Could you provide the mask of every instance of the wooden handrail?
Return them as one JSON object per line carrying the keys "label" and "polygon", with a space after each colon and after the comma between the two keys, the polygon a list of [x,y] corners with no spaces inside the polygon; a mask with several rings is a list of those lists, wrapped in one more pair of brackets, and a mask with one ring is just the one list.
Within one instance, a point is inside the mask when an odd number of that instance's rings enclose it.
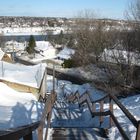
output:
{"label": "wooden handrail", "polygon": [[25,137],[29,135],[32,135],[32,131],[33,131],[38,128],[39,124],[40,126],[40,121],[33,123],[29,125],[24,126],[14,129],[9,129],[8,131],[4,131],[4,132],[0,134],[0,140],[17,140],[23,137],[24,139],[25,140],[27,139]]}
{"label": "wooden handrail", "polygon": [[[125,115],[132,123],[136,128],[137,129],[136,140],[140,140],[140,121],[137,121],[133,115],[128,111],[114,95],[110,94],[107,95],[102,98],[95,101],[92,101],[90,96],[87,92],[87,90],[84,94],[80,95],[78,94],[80,93],[77,93],[74,95],[77,100],[78,100],[80,106],[81,105],[85,103],[88,105],[88,108],[92,115],[93,116],[104,116],[110,115],[110,120],[112,124],[112,120],[116,126],[119,130],[121,134],[124,139],[129,140],[129,137],[128,137],[123,129],[117,120],[117,119],[113,114],[113,106],[112,101],[114,101],[123,112]],[[110,100],[110,106],[108,110],[104,112],[103,109],[104,100],[108,98],[109,100],[110,98],[109,102]],[[94,112],[96,111],[94,105],[96,103],[100,103],[100,112]],[[101,123],[103,120],[103,118],[101,117],[100,118]],[[92,103],[92,107],[91,109],[91,105]]]}
{"label": "wooden handrail", "polygon": [[[1,131],[0,132],[0,140],[20,140],[18,139],[23,138],[25,140],[32,140],[32,131],[36,130],[37,128],[38,130],[38,138],[39,140],[43,140],[43,130],[45,123],[46,117],[47,119],[48,113],[49,115],[52,109],[53,104],[55,101],[55,94],[51,94],[48,96],[47,97],[43,113],[42,114],[41,120],[37,122],[33,123],[29,125],[27,125],[13,129],[11,129],[4,131],[5,130]],[[49,119],[48,121],[50,121]]]}
{"label": "wooden handrail", "polygon": [[109,94],[109,95],[111,98],[119,107],[128,118],[133,124],[137,129],[138,126],[138,122],[130,112],[124,107],[114,95]]}
{"label": "wooden handrail", "polygon": [[43,140],[43,130],[45,123],[46,118],[47,120],[47,126],[48,126],[46,129],[46,132],[45,137],[47,137],[48,132],[48,128],[49,127],[50,123],[52,108],[55,101],[56,97],[55,93],[50,93],[52,94],[49,94],[45,104],[45,106],[42,117],[40,122],[40,126],[38,128],[38,138],[39,140]]}
{"label": "wooden handrail", "polygon": [[43,140],[43,129],[45,124],[46,116],[50,111],[50,106],[49,108],[51,100],[51,96],[49,95],[46,101],[44,109],[40,123],[39,127],[38,128],[38,138],[39,140]]}
{"label": "wooden handrail", "polygon": [[125,132],[119,123],[116,118],[112,113],[111,111],[110,114],[110,115],[113,121],[121,134],[123,136],[124,140],[129,140],[129,139]]}

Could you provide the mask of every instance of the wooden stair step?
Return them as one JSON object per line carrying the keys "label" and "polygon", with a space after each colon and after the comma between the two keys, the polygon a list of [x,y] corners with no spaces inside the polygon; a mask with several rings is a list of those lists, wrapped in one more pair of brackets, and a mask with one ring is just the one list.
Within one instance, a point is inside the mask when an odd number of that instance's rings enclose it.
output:
{"label": "wooden stair step", "polygon": [[99,140],[97,139],[103,139],[101,140],[107,139],[107,135],[106,134],[102,134],[104,133],[102,129],[96,128],[53,128],[53,132],[52,137],[51,135],[52,140],[90,140],[95,139]]}

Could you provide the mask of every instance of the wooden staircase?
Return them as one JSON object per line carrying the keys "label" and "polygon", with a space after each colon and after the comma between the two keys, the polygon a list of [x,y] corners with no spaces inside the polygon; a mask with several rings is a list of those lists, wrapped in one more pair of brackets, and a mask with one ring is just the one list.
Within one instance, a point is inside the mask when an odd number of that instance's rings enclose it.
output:
{"label": "wooden staircase", "polygon": [[53,106],[51,126],[52,132],[51,137],[50,135],[48,139],[57,140],[92,140],[96,139],[98,140],[103,139],[101,140],[107,139],[107,136],[105,131],[103,128],[99,128],[100,127],[98,122],[98,128],[97,127],[95,128],[93,124],[93,119],[89,111],[89,116],[90,117],[83,115],[88,113],[84,113],[82,108],[81,107],[80,109],[78,104],[73,104],[62,102],[60,102],[56,101],[54,107]]}

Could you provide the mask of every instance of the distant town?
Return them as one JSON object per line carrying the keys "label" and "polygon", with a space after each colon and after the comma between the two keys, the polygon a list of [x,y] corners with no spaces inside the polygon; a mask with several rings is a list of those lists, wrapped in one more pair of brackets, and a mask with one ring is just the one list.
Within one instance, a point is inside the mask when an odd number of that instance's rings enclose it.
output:
{"label": "distant town", "polygon": [[[0,28],[23,28],[27,27],[25,28],[32,27],[45,27],[43,26],[48,27],[68,27],[73,25],[74,27],[76,18],[70,18],[48,17],[18,17],[4,16],[0,16]],[[123,20],[106,19],[97,19],[93,21],[97,21],[100,20],[109,24],[109,23],[113,24],[117,26],[127,25],[127,21]]]}

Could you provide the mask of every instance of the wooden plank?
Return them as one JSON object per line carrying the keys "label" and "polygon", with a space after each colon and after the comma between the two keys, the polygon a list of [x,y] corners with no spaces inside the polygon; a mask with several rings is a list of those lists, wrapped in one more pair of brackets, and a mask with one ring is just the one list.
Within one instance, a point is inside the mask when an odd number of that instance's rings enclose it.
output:
{"label": "wooden plank", "polygon": [[38,88],[31,87],[26,85],[13,82],[8,81],[3,79],[0,79],[0,81],[11,87],[16,90],[22,92],[27,92],[31,93],[29,92],[33,93],[37,93],[38,92]]}
{"label": "wooden plank", "polygon": [[[113,105],[111,97],[109,100],[109,109],[112,114],[113,114]],[[113,121],[111,115],[110,116],[110,129],[113,125]]]}
{"label": "wooden plank", "polygon": [[[103,107],[104,102],[102,100],[100,103],[100,112],[104,112]],[[100,126],[103,121],[103,116],[100,116]]]}
{"label": "wooden plank", "polygon": [[92,112],[96,112],[96,110],[95,103],[92,103]]}
{"label": "wooden plank", "polygon": [[51,124],[50,120],[51,122],[52,109],[53,106],[56,99],[56,94],[54,93],[51,94],[51,99],[50,110],[48,114],[47,115],[47,126],[45,136],[45,140],[47,139],[48,132],[48,128],[52,127],[50,126]]}
{"label": "wooden plank", "polygon": [[108,98],[110,96],[107,95],[97,100],[91,102],[93,103],[97,103]]}
{"label": "wooden plank", "polygon": [[95,116],[106,116],[110,115],[110,111],[106,111],[104,112],[93,112],[91,113]]}
{"label": "wooden plank", "polygon": [[41,119],[40,126],[38,128],[38,138],[39,140],[43,140],[43,130],[45,123],[46,116],[49,112],[49,110],[50,112],[49,107],[51,103],[51,95],[49,95],[46,101],[43,113]]}

